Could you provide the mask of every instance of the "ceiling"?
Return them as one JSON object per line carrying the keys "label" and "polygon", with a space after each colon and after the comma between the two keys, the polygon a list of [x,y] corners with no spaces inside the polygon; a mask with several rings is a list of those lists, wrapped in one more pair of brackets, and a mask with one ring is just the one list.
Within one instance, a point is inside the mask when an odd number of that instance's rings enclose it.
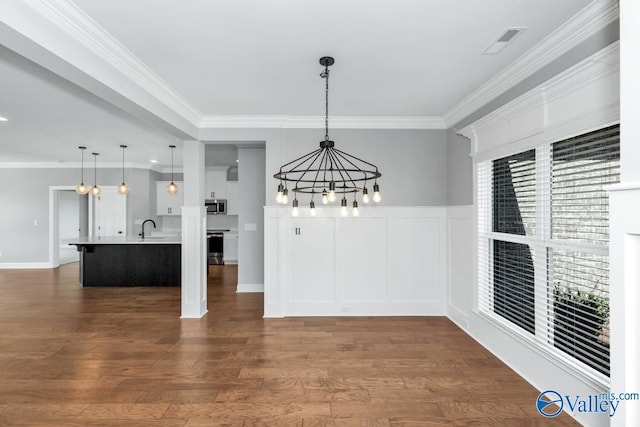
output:
{"label": "ceiling", "polygon": [[[322,0],[237,0],[232,2],[217,0],[147,0],[98,2],[94,0],[73,0],[93,23],[104,29],[202,116],[257,115],[321,116],[324,112],[324,88],[317,59],[325,54],[337,58],[331,70],[331,116],[441,116],[589,4],[592,0],[401,0]],[[179,138],[135,117],[7,49],[0,46],[0,114],[11,119],[0,126],[0,162],[77,162],[79,144],[101,152],[101,160],[120,161],[119,144],[129,145],[127,160],[147,164],[153,156],[165,165],[169,163],[168,144],[180,145]],[[498,55],[481,54],[507,27],[527,27],[524,31]],[[180,149],[176,150],[176,162],[181,162]]]}

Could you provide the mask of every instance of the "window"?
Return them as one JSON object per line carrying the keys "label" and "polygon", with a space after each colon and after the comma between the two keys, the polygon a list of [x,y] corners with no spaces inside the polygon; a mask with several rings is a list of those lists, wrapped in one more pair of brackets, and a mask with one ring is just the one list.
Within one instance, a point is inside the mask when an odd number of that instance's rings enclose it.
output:
{"label": "window", "polygon": [[609,278],[608,247],[608,197],[605,186],[619,182],[619,124],[569,139],[541,146],[535,149],[478,164],[479,309],[557,357],[580,361],[586,371],[609,375]]}

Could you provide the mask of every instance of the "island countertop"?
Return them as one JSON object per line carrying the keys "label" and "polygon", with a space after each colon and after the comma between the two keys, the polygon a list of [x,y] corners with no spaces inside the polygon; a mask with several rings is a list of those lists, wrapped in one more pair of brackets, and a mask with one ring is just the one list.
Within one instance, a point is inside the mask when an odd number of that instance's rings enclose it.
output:
{"label": "island countertop", "polygon": [[139,236],[117,236],[99,237],[93,236],[95,237],[82,237],[63,240],[63,242],[72,245],[92,245],[125,244],[181,244],[181,236],[150,236],[143,239]]}

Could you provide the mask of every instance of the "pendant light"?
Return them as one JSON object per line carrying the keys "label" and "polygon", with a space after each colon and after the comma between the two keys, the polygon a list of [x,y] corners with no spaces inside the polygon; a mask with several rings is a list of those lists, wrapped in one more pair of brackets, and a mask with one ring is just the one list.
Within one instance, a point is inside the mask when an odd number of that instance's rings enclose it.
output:
{"label": "pendant light", "polygon": [[178,187],[174,182],[174,160],[173,156],[175,145],[169,145],[169,146],[171,150],[171,181],[167,188],[168,193],[172,194],[176,194],[178,191]]}
{"label": "pendant light", "polygon": [[81,195],[84,195],[88,193],[90,189],[90,187],[84,184],[83,166],[84,154],[84,150],[86,150],[86,146],[81,146],[77,147],[81,150],[81,182],[76,188],[76,192]]}
{"label": "pendant light", "polygon": [[90,194],[94,196],[99,196],[101,192],[101,190],[97,185],[97,157],[100,153],[91,153],[94,157],[94,184],[91,188],[90,190]]}
{"label": "pendant light", "polygon": [[129,187],[125,182],[125,176],[124,178],[125,172],[125,157],[124,152],[127,147],[126,145],[119,145],[122,149],[122,183],[119,185],[117,190],[119,194],[121,194],[125,195],[129,193]]}
{"label": "pendant light", "polygon": [[377,180],[382,176],[378,169],[375,165],[336,148],[334,142],[329,137],[328,114],[329,100],[329,67],[336,62],[332,57],[322,57],[319,62],[324,67],[324,71],[319,76],[325,80],[325,138],[319,143],[320,148],[315,150],[281,166],[278,173],[272,176],[279,181],[277,189],[276,203],[287,204],[288,185],[293,185],[294,199],[293,211],[294,215],[299,215],[297,193],[306,193],[311,195],[310,208],[310,215],[316,216],[314,199],[315,193],[320,195],[322,205],[327,205],[336,201],[338,193],[342,195],[341,204],[341,215],[348,215],[346,195],[354,192],[353,215],[358,216],[358,204],[355,198],[358,192],[362,192],[363,196],[362,201],[366,204],[370,201],[367,186],[367,181],[373,181],[373,202],[379,202],[381,197]]}

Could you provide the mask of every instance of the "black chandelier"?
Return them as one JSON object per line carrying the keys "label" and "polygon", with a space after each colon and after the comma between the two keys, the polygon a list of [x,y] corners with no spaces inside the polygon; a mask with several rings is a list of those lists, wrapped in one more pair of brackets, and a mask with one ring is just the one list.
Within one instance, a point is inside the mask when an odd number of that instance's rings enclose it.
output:
{"label": "black chandelier", "polygon": [[289,185],[293,186],[292,190],[294,195],[292,216],[299,216],[297,193],[311,194],[310,209],[310,215],[315,216],[315,208],[314,195],[321,194],[322,205],[337,201],[337,194],[342,194],[341,205],[341,215],[348,216],[347,203],[347,195],[353,194],[352,214],[358,217],[358,203],[356,199],[357,192],[362,192],[362,203],[369,203],[369,198],[367,185],[368,181],[373,181],[373,202],[379,202],[381,198],[377,181],[381,174],[375,165],[336,148],[334,141],[330,140],[328,124],[329,68],[335,62],[333,57],[321,57],[319,63],[326,68],[319,76],[325,80],[325,139],[319,143],[320,148],[315,150],[281,166],[279,172],[274,174],[274,178],[280,181],[277,189],[276,202],[283,204],[288,204],[288,195]]}

